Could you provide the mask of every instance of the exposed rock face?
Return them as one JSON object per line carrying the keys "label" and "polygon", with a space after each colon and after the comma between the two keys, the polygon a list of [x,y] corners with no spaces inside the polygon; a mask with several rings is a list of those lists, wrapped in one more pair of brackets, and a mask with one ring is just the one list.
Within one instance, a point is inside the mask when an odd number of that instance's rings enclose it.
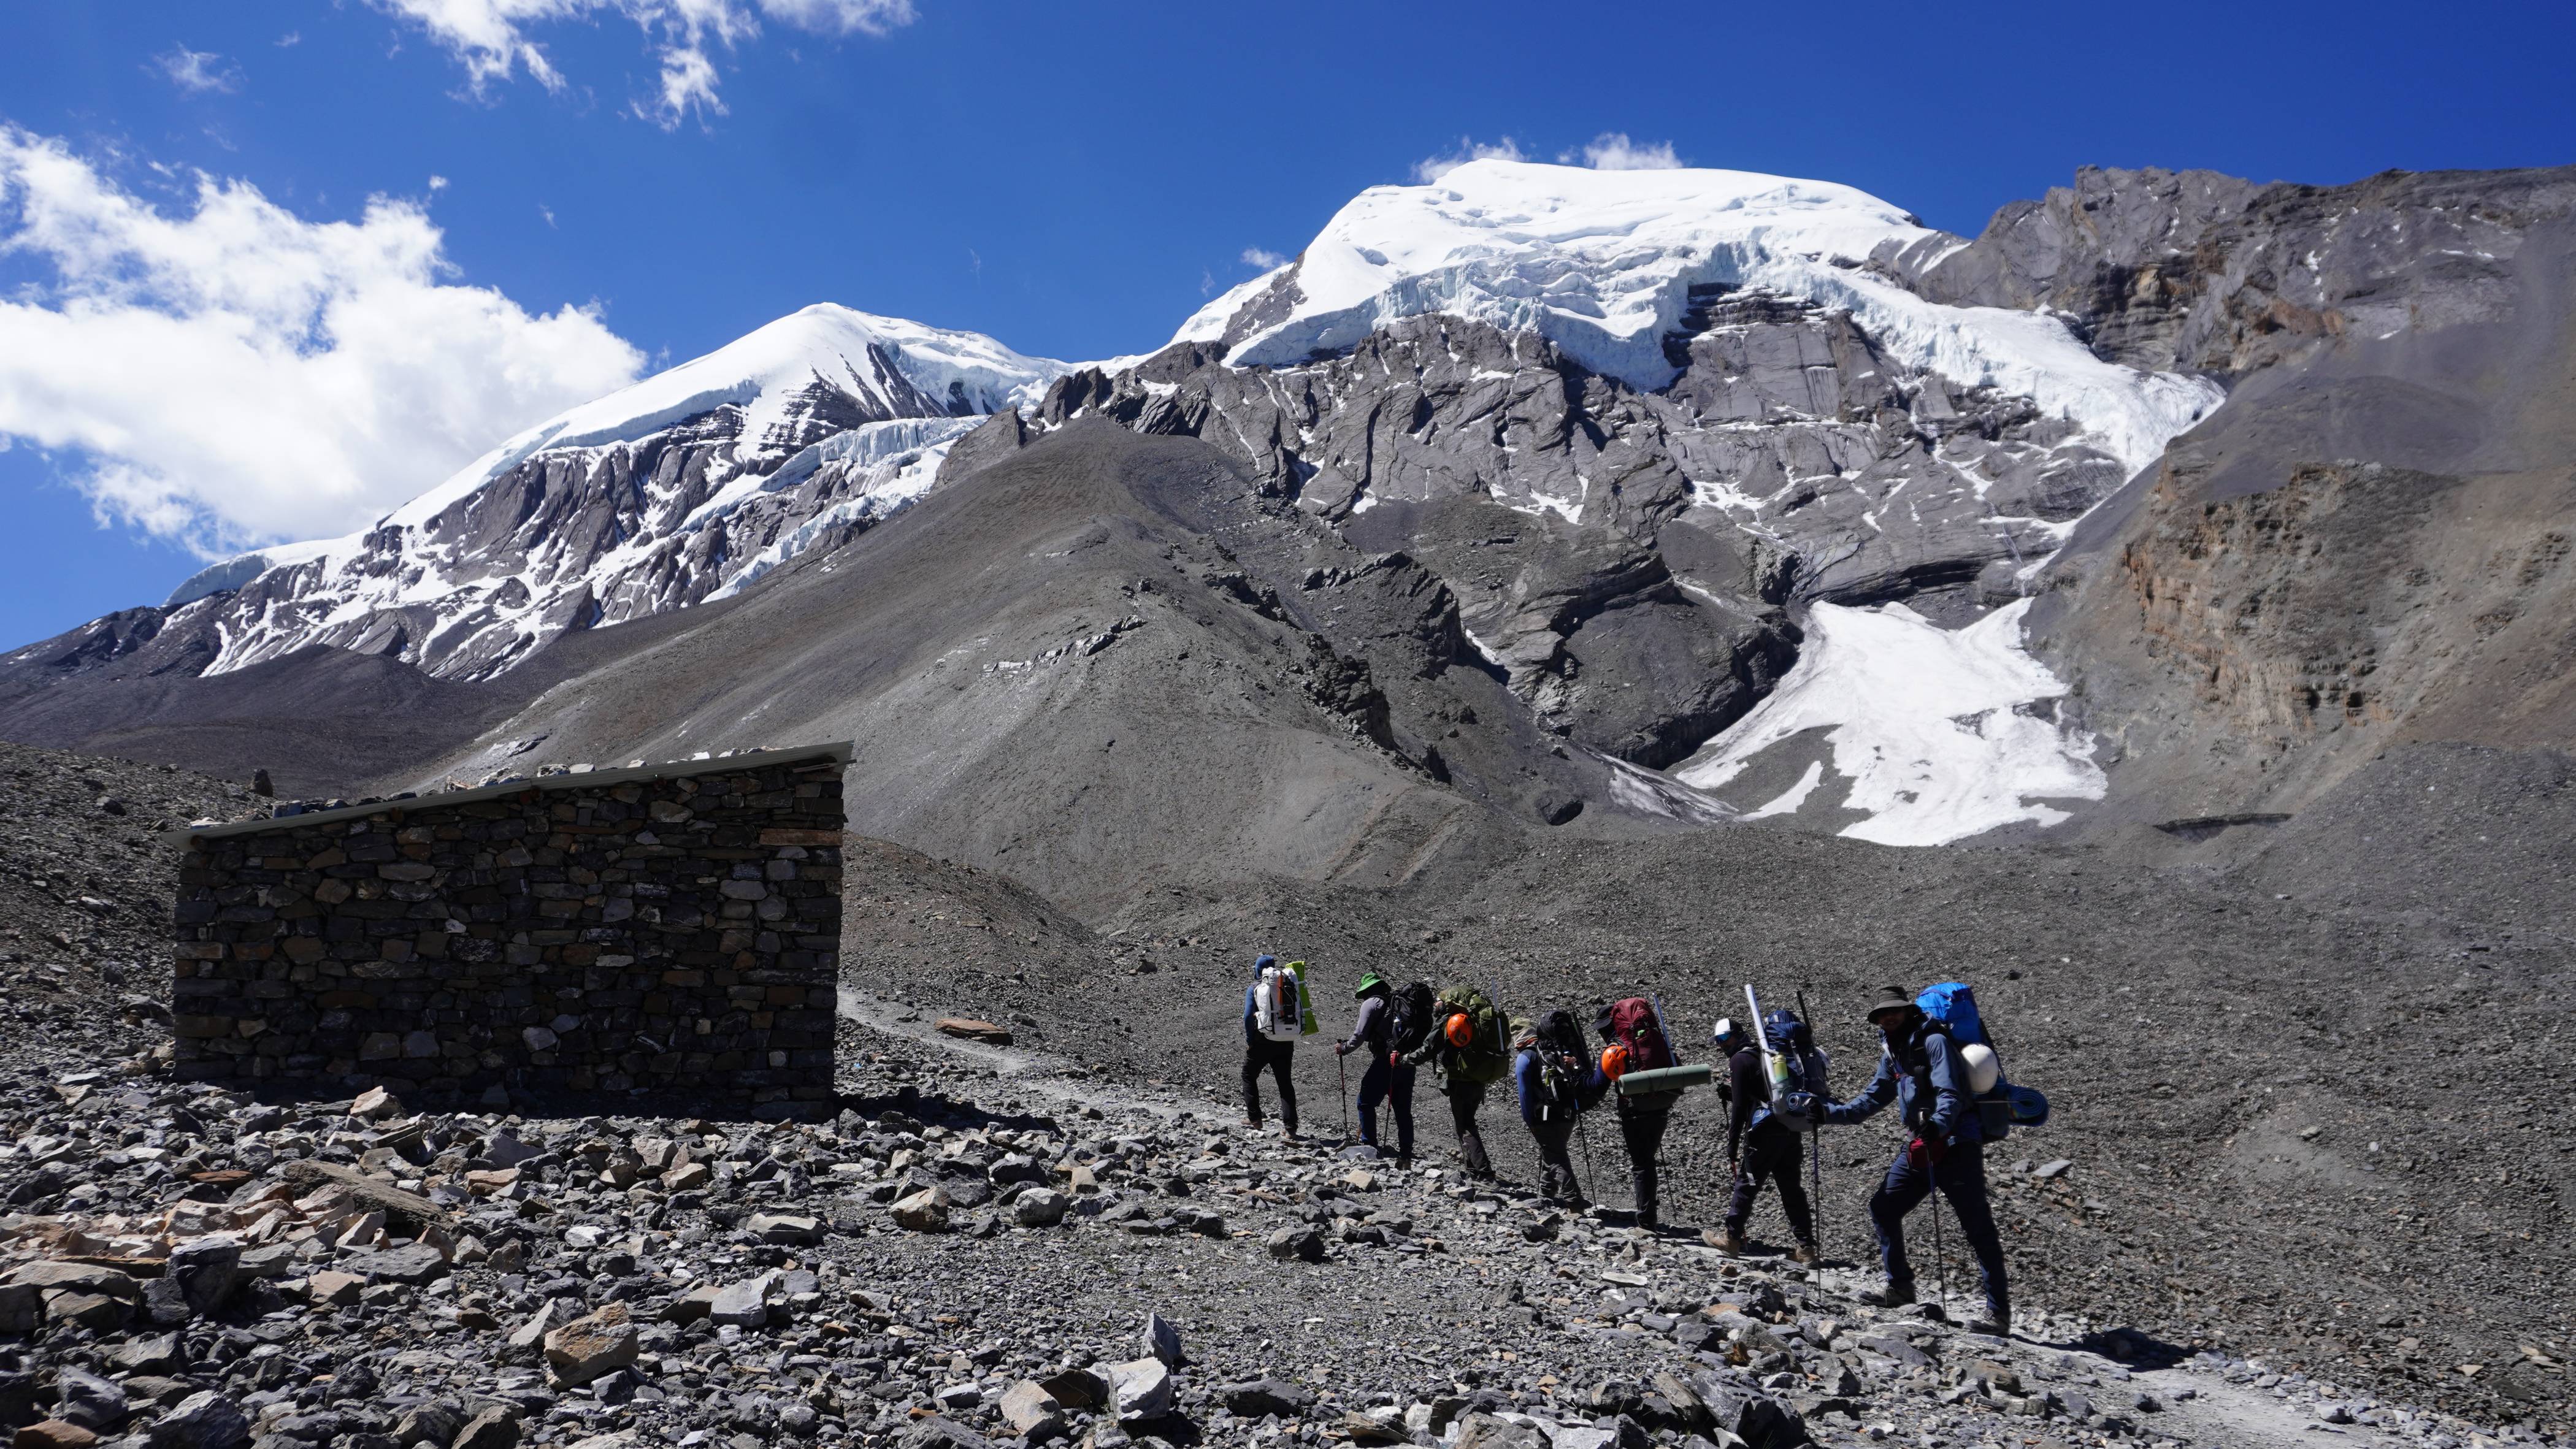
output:
{"label": "exposed rock face", "polygon": [[1665,391],[1649,394],[1584,369],[1538,336],[1435,315],[1389,323],[1344,355],[1289,369],[1233,369],[1211,345],[1180,343],[1117,377],[1081,371],[1053,386],[1037,414],[1046,426],[1100,414],[1144,432],[1196,436],[1246,463],[1263,495],[1289,501],[1364,544],[1401,544],[1457,597],[1461,631],[1553,731],[1650,768],[1679,761],[1752,705],[1795,655],[1787,608],[1818,599],[1866,602],[1939,591],[1976,605],[2013,596],[2015,576],[2053,550],[2069,522],[2124,481],[2123,466],[2067,419],[2043,417],[2031,402],[1908,369],[1881,353],[1845,312],[1773,294],[1701,288],[1666,352],[1681,372]]}
{"label": "exposed rock face", "polygon": [[[2559,621],[2576,602],[2564,560],[2576,531],[2576,493],[2564,461],[2576,452],[2576,364],[2564,278],[2576,250],[2576,172],[2389,174],[2341,188],[2266,186],[2188,243],[2199,295],[2160,324],[2181,356],[2239,374],[2228,407],[2171,449],[2161,467],[2090,518],[2048,576],[2038,613],[2044,651],[2077,687],[2071,708],[2109,744],[2114,818],[2224,817],[2294,812],[2389,746],[2419,741],[2563,749],[2576,735],[2575,660]],[[2092,255],[2071,244],[2058,274],[2113,275],[2139,252],[2110,245],[2107,230]],[[2201,224],[2177,212],[2178,235]],[[2059,205],[2061,223],[2087,213]]]}
{"label": "exposed rock face", "polygon": [[2518,293],[2513,264],[2534,225],[2565,214],[2576,197],[2576,174],[2565,168],[2498,172],[2388,172],[2346,186],[2260,185],[2206,171],[2087,169],[2072,186],[2002,208],[1973,245],[1952,249],[1919,242],[1876,263],[1926,298],[1961,305],[2043,307],[2070,314],[2100,356],[2142,367],[2188,369],[2234,379],[2336,341],[2499,319]]}

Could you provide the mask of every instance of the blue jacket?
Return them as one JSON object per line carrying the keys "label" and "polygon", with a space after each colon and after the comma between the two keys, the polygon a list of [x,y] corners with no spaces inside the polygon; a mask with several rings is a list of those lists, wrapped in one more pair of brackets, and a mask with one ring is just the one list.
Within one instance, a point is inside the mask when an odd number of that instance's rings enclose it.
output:
{"label": "blue jacket", "polygon": [[1542,1111],[1552,1106],[1570,1108],[1577,1113],[1595,1106],[1610,1084],[1597,1065],[1584,1058],[1582,1074],[1569,1082],[1574,1100],[1569,1103],[1557,1101],[1550,1093],[1538,1053],[1535,1049],[1524,1049],[1517,1054],[1513,1071],[1520,1113],[1526,1125],[1537,1131],[1543,1122]]}
{"label": "blue jacket", "polygon": [[1918,1032],[1902,1049],[1883,1050],[1877,1072],[1860,1094],[1846,1103],[1825,1105],[1822,1120],[1833,1125],[1852,1125],[1866,1120],[1894,1101],[1902,1119],[1917,1135],[1961,1145],[1983,1142],[1982,1122],[1967,1088],[1965,1067],[1956,1061],[1951,1038],[1944,1032],[1926,1029]]}

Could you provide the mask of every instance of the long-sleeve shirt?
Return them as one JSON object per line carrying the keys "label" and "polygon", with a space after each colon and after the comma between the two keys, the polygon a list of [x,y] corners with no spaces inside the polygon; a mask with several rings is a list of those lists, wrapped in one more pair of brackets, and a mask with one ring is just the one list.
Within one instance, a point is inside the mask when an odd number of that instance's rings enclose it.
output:
{"label": "long-sleeve shirt", "polygon": [[1556,1080],[1568,1093],[1563,1098],[1550,1088],[1549,1077],[1537,1048],[1525,1048],[1516,1055],[1513,1073],[1520,1113],[1525,1123],[1535,1130],[1547,1119],[1549,1111],[1563,1112],[1563,1120],[1596,1104],[1610,1082],[1597,1065],[1578,1055],[1575,1059],[1581,1070],[1569,1075],[1560,1067]]}
{"label": "long-sleeve shirt", "polygon": [[1392,1014],[1388,998],[1383,994],[1373,994],[1363,999],[1353,1030],[1344,1044],[1349,1050],[1366,1046],[1379,1053],[1388,1050],[1392,1032]]}
{"label": "long-sleeve shirt", "polygon": [[1901,1119],[1920,1136],[1964,1145],[1984,1141],[1982,1122],[1967,1088],[1966,1068],[1957,1059],[1951,1038],[1944,1032],[1926,1030],[1900,1048],[1891,1045],[1882,1055],[1876,1074],[1860,1094],[1848,1102],[1824,1107],[1824,1121],[1836,1126],[1863,1122],[1894,1101],[1899,1107]]}

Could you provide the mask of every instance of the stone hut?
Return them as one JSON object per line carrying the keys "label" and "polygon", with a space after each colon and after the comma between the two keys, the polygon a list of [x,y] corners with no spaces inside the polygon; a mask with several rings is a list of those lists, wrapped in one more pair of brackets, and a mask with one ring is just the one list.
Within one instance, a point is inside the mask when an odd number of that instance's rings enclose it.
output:
{"label": "stone hut", "polygon": [[666,1091],[762,1115],[800,1115],[832,1097],[847,744],[749,752],[663,765],[552,774],[461,790],[177,830],[164,837],[186,849],[173,911],[176,1068],[181,1078],[321,1093],[383,1083],[422,1100],[499,1103],[525,1096]]}

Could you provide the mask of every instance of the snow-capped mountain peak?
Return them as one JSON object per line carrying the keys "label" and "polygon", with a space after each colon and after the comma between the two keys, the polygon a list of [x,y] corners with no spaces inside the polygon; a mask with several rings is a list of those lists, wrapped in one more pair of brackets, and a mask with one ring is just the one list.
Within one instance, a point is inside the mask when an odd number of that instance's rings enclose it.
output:
{"label": "snow-capped mountain peak", "polygon": [[241,593],[209,673],[241,667],[317,642],[398,655],[440,674],[478,675],[503,669],[565,630],[639,616],[722,595],[832,533],[849,534],[898,509],[927,488],[948,445],[991,412],[1032,402],[1067,365],[1019,354],[986,336],[821,304],[778,319],[733,342],[529,428],[368,528],[346,537],[273,546],[215,564],[181,585],[163,605],[173,609],[227,590]]}
{"label": "snow-capped mountain peak", "polygon": [[1691,307],[1694,289],[1765,290],[1842,309],[1908,366],[2033,399],[2046,412],[2069,419],[2134,471],[2218,401],[2217,389],[2196,380],[2120,367],[2096,357],[2054,317],[2008,309],[1943,306],[1917,296],[1866,265],[1914,249],[1964,241],[1927,228],[1900,208],[1847,185],[1716,169],[1621,171],[1488,159],[1460,166],[1430,184],[1374,186],[1343,206],[1295,261],[1216,300],[1185,323],[1175,341],[1225,343],[1232,365],[1280,367],[1348,349],[1388,322],[1435,312],[1546,337],[1583,366],[1649,392],[1669,385],[1679,370],[1664,345]]}

